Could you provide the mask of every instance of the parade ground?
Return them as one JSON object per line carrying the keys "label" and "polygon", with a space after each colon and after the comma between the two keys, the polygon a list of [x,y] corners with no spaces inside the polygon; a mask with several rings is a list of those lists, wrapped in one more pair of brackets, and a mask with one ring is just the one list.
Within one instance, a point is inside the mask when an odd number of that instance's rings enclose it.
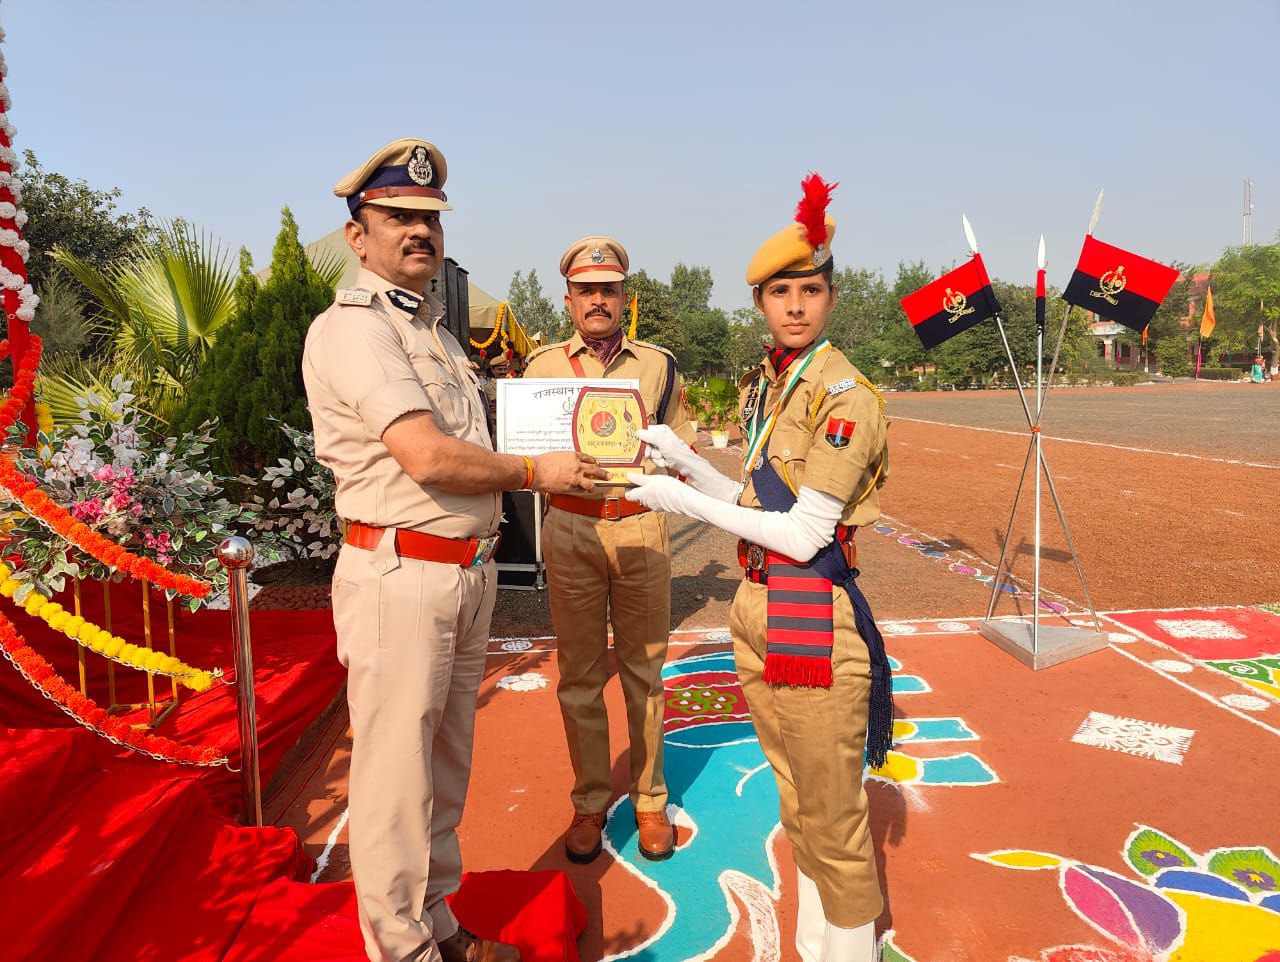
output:
{"label": "parade ground", "polygon": [[[1197,383],[1054,392],[1044,420],[1045,449],[1109,647],[1036,673],[978,636],[1029,435],[1013,392],[889,394],[891,469],[880,524],[857,535],[862,583],[882,626],[895,671],[898,749],[866,781],[887,908],[880,922],[884,959],[923,962],[1108,962],[1280,960],[1280,830],[1273,813],[1280,777],[1280,566],[1274,560],[1280,484],[1280,388],[1273,385]],[[480,697],[473,782],[461,833],[467,870],[556,869],[567,873],[587,912],[578,951],[587,960],[794,959],[794,868],[777,820],[777,794],[733,672],[727,610],[740,576],[731,537],[673,518],[673,631],[667,667],[666,766],[680,850],[669,862],[651,863],[637,857],[630,803],[620,796],[609,815],[606,852],[590,866],[571,865],[561,850],[571,776],[555,692],[555,641],[542,594],[502,591]],[[345,781],[351,740],[341,704],[310,734],[308,751],[271,787],[268,820],[296,829],[314,858],[318,882],[348,879]],[[1085,598],[1046,490],[1042,613],[1049,623],[1085,623]],[[1016,520],[1012,545],[1016,582],[1000,599],[997,615],[1030,616],[1031,516],[1029,503]],[[616,678],[609,685],[617,794],[623,795],[627,769],[622,704]],[[724,471],[741,455],[732,449],[713,454]],[[272,607],[270,588],[255,603]]]}

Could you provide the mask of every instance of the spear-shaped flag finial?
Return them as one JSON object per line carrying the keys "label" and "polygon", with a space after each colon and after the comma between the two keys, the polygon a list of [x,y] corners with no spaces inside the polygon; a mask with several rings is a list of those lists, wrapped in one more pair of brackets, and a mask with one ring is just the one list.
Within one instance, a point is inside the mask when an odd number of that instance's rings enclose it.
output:
{"label": "spear-shaped flag finial", "polygon": [[962,213],[962,222],[964,231],[971,253],[978,254],[978,246],[973,229],[966,215]]}
{"label": "spear-shaped flag finial", "polygon": [[1046,251],[1044,235],[1042,233],[1039,239],[1037,257],[1037,266],[1039,270],[1044,270],[1047,264],[1046,257]]}
{"label": "spear-shaped flag finial", "polygon": [[1090,219],[1087,234],[1092,235],[1100,217],[1103,201],[1104,189],[1100,188]]}

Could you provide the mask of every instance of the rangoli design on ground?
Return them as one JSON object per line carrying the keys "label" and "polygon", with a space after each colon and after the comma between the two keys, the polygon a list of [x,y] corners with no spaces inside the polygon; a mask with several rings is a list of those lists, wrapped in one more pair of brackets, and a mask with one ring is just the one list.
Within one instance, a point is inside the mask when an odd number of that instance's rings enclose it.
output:
{"label": "rangoli design on ground", "polygon": [[1176,839],[1153,828],[1139,825],[1126,840],[1120,856],[1132,877],[1055,854],[1028,850],[1005,850],[972,854],[975,859],[1003,868],[1056,874],[1060,895],[1075,914],[1121,951],[1108,952],[1095,946],[1060,946],[1043,952],[1040,958],[1063,962],[1143,959],[1152,962],[1258,962],[1278,958],[1273,954],[1280,945],[1280,862],[1268,848],[1257,846],[1216,848],[1201,854]]}
{"label": "rangoli design on ground", "polygon": [[[605,827],[605,845],[611,855],[660,894],[668,908],[663,924],[643,943],[607,959],[629,958],[657,962],[710,959],[729,941],[745,915],[757,962],[783,958],[776,909],[782,886],[772,855],[773,838],[780,830],[776,782],[751,725],[749,709],[729,651],[689,656],[667,664],[663,670],[666,692],[664,727],[665,761],[673,820],[683,825],[677,857],[665,862],[649,862],[636,855],[634,813],[630,799],[624,796],[611,808]],[[995,773],[971,751],[941,756],[916,755],[934,744],[978,742],[980,736],[960,717],[909,717],[896,720],[895,737],[900,744],[883,768],[864,773],[867,779],[928,787],[981,786],[999,781]],[[894,690],[899,697],[930,692],[924,679],[902,672],[902,663],[889,659],[895,671]],[[910,960],[893,947],[889,938],[885,958]]]}
{"label": "rangoli design on ground", "polygon": [[1195,733],[1191,730],[1093,711],[1087,716],[1070,740],[1075,743],[1180,765]]}

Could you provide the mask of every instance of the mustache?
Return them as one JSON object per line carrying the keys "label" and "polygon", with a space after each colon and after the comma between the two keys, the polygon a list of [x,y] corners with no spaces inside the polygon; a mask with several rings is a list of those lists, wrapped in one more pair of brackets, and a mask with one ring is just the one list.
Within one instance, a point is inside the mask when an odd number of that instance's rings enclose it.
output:
{"label": "mustache", "polygon": [[436,247],[432,242],[428,241],[411,243],[404,248],[404,253],[408,254],[422,252],[435,256],[436,252]]}
{"label": "mustache", "polygon": [[608,319],[612,319],[612,315],[611,312],[604,308],[597,307],[590,310],[586,315],[587,318],[598,316]]}

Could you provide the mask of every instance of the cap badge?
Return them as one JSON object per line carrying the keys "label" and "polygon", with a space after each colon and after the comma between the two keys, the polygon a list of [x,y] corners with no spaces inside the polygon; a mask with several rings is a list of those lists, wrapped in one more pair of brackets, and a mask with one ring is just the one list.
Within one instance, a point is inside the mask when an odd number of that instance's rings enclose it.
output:
{"label": "cap badge", "polygon": [[429,185],[433,177],[433,170],[427,150],[424,146],[419,145],[414,148],[407,165],[407,173],[411,180],[418,185],[425,186]]}
{"label": "cap badge", "polygon": [[592,251],[591,258],[592,263],[598,265],[603,263],[605,259],[603,252],[598,246]]}
{"label": "cap badge", "polygon": [[819,268],[825,265],[831,258],[831,251],[825,242],[814,248],[813,254],[813,260],[814,266]]}

